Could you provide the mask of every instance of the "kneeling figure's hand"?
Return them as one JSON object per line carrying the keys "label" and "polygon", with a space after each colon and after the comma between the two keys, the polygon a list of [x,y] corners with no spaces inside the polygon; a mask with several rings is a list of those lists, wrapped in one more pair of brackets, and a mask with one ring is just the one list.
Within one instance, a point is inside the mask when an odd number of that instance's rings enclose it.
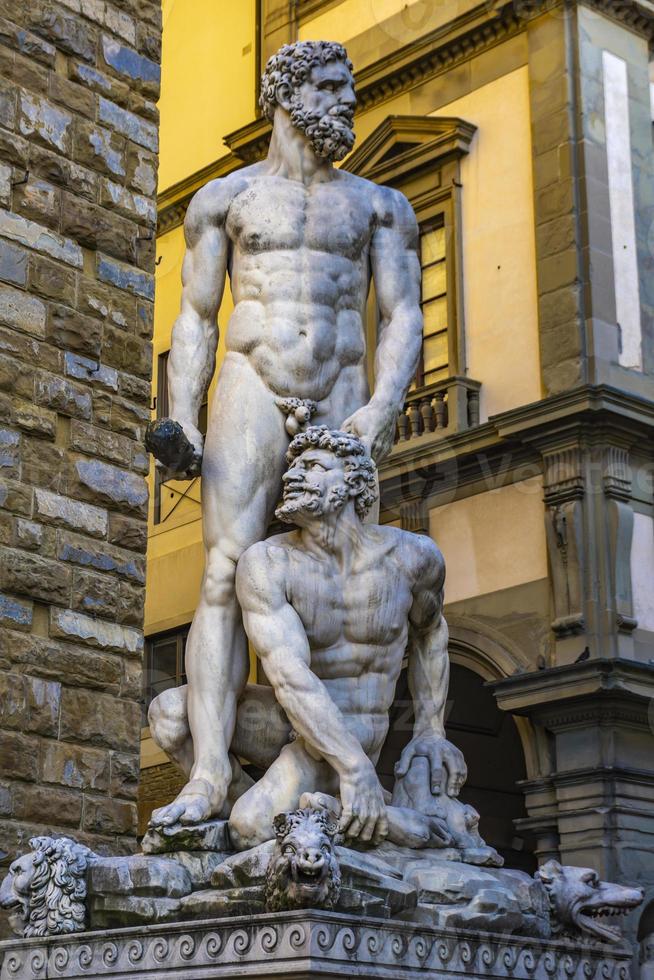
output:
{"label": "kneeling figure's hand", "polygon": [[467,769],[464,757],[459,749],[442,736],[434,734],[425,734],[413,738],[405,748],[395,768],[395,776],[400,779],[407,774],[414,757],[425,757],[429,760],[431,776],[431,791],[435,796],[443,792],[452,797],[457,797],[467,777]]}
{"label": "kneeling figure's hand", "polygon": [[377,844],[388,835],[388,822],[382,788],[373,765],[369,763],[364,769],[345,775],[341,775],[340,786],[341,803],[343,808],[338,828],[347,840],[371,841]]}

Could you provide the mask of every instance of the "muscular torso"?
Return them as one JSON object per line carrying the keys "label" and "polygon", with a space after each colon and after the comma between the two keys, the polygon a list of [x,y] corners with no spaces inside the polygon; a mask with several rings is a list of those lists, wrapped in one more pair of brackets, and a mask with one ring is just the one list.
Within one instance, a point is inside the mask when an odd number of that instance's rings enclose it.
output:
{"label": "muscular torso", "polygon": [[374,196],[377,189],[368,182],[334,171],[334,179],[305,186],[301,182],[255,172],[242,180],[228,207],[225,226],[230,243],[229,271],[235,307],[227,327],[226,349],[244,354],[275,395],[313,398],[319,401],[327,397],[344,368],[357,364],[365,375],[364,312],[369,285],[369,246],[378,217]]}
{"label": "muscular torso", "polygon": [[366,546],[356,554],[347,570],[340,570],[336,562],[319,560],[293,546],[293,534],[274,539],[288,549],[287,576],[287,598],[303,622],[311,650],[311,669],[324,683],[350,729],[370,757],[376,758],[384,742],[388,729],[388,717],[407,644],[409,612],[413,601],[411,559],[405,533],[393,528],[373,527],[366,534]]}

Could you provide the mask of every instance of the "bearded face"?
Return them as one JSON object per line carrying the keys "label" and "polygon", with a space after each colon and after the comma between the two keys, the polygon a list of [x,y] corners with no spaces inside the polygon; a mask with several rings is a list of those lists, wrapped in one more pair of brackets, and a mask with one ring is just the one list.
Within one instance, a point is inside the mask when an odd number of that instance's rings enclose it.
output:
{"label": "bearded face", "polygon": [[292,124],[310,140],[312,148],[317,157],[333,162],[342,160],[352,148],[355,140],[353,126],[356,101],[352,75],[346,64],[340,61],[333,61],[315,67],[311,70],[310,77],[291,93],[288,108]]}
{"label": "bearded face", "polygon": [[283,500],[276,512],[276,517],[284,522],[302,524],[343,508],[350,495],[345,479],[343,462],[333,454],[323,450],[312,449],[305,452],[295,460],[283,478]]}

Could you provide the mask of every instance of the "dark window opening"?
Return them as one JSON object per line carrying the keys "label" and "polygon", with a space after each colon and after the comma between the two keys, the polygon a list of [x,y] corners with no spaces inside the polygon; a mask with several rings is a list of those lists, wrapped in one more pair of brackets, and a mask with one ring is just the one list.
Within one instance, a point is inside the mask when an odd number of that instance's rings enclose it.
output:
{"label": "dark window opening", "polygon": [[185,664],[185,648],[190,626],[186,625],[181,629],[160,634],[146,638],[146,651],[144,705],[144,724],[147,724],[147,711],[152,700],[163,691],[186,683]]}

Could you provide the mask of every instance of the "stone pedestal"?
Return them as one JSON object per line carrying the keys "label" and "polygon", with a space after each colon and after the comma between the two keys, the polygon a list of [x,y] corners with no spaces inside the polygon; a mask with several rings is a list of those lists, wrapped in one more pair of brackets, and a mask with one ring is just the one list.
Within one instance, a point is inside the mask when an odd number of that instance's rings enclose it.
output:
{"label": "stone pedestal", "polygon": [[184,980],[211,978],[329,977],[386,978],[479,978],[515,978],[525,980],[627,980],[631,951],[568,941],[541,941],[519,937],[437,929],[429,926],[310,910],[95,932],[42,940],[19,940],[0,943],[0,980],[44,980],[48,978],[116,978]]}

